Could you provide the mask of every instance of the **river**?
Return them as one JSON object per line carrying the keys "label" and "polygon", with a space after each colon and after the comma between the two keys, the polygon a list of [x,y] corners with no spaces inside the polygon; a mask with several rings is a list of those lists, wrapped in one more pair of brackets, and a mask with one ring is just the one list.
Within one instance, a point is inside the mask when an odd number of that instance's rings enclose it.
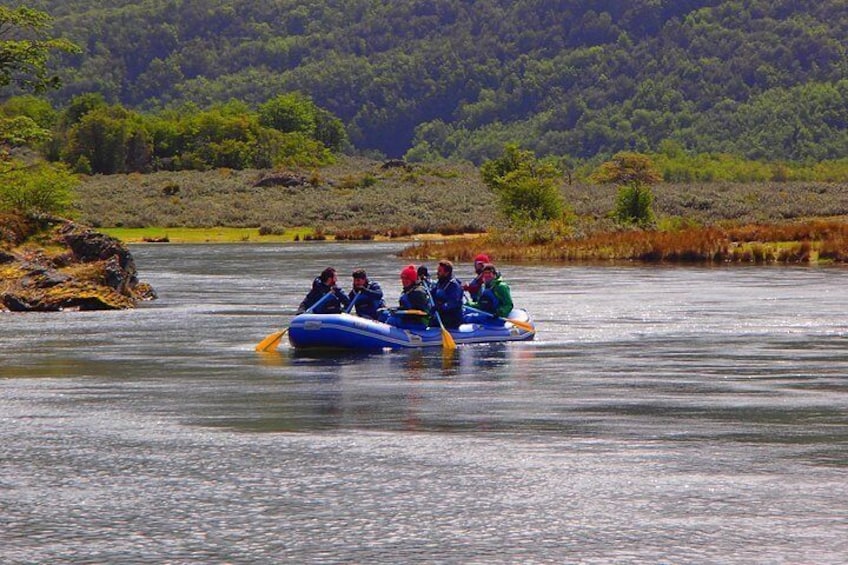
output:
{"label": "river", "polygon": [[[154,285],[161,299],[121,312],[24,314],[0,313],[0,563],[844,563],[848,558],[848,381],[847,271],[841,267],[701,267],[501,265],[517,305],[527,308],[537,322],[538,336],[533,342],[468,346],[445,358],[440,350],[304,356],[285,344],[274,354],[255,353],[253,346],[273,330],[285,327],[314,276],[329,264],[337,267],[347,288],[353,267],[364,266],[393,302],[399,293],[400,243],[301,243],[286,245],[140,245],[131,247],[143,280]],[[457,275],[468,277],[470,265],[457,265]]]}

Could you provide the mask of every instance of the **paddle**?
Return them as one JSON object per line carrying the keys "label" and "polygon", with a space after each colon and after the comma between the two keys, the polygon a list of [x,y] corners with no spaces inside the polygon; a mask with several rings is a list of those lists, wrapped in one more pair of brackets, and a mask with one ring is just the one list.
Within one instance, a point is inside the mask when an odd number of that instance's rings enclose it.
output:
{"label": "paddle", "polygon": [[444,325],[435,304],[429,289],[426,285],[422,285],[427,295],[429,303],[441,329],[442,344],[443,350],[452,350],[457,348],[455,341]]}
{"label": "paddle", "polygon": [[354,297],[349,304],[345,310],[345,313],[350,313],[352,310],[356,302],[363,292],[361,291],[357,293],[355,293]]}
{"label": "paddle", "polygon": [[[288,327],[283,330],[276,331],[265,338],[255,346],[255,351],[263,352],[272,351],[278,347],[282,338],[289,329]],[[325,302],[333,294],[332,290],[323,296],[314,304],[303,313],[311,313],[316,308]]]}
{"label": "paddle", "polygon": [[525,322],[510,319],[497,316],[496,315],[470,306],[466,304],[463,307],[474,312],[480,313],[496,319],[511,323],[515,326],[523,329],[530,332],[535,332],[535,329],[532,324]]}
{"label": "paddle", "polygon": [[288,330],[288,327],[283,330],[277,331],[267,336],[255,346],[255,350],[259,352],[266,352],[271,351],[277,348],[282,338]]}

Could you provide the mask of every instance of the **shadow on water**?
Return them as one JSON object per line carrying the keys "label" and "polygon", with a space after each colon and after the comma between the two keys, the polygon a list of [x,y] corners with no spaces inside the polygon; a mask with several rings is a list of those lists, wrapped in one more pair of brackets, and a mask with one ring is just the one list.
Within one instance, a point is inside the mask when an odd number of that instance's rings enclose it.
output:
{"label": "shadow on water", "polygon": [[226,428],[236,431],[263,432],[312,432],[321,430],[362,429],[389,431],[463,431],[477,428],[487,403],[509,394],[523,374],[520,364],[533,359],[534,349],[524,344],[500,344],[465,346],[449,353],[437,348],[371,352],[305,351],[286,349],[257,355],[259,365],[273,372],[254,381],[242,380],[239,388],[222,397],[218,389],[214,397],[197,400],[209,410],[190,410],[203,416],[191,420],[190,424]]}

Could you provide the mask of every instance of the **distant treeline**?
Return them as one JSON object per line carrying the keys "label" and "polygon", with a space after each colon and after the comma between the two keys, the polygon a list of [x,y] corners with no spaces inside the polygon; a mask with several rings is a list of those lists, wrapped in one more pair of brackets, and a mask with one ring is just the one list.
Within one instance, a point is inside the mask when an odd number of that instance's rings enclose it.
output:
{"label": "distant treeline", "polygon": [[[46,99],[30,95],[13,97],[0,105],[0,117],[26,116],[51,133],[50,139],[36,147],[47,160],[65,163],[74,172],[86,174],[106,174],[160,171],[296,167],[317,167],[332,163],[339,152],[350,150],[342,121],[317,106],[308,98],[295,94],[281,95],[253,109],[243,102],[234,100],[202,110],[192,105],[153,113],[136,112],[118,104],[107,104],[99,93],[76,96],[64,109],[54,109]],[[646,152],[666,182],[728,182],[799,181],[848,182],[848,157],[808,163],[752,160],[724,153],[689,153],[678,142],[664,141],[656,152]],[[545,158],[563,174],[563,182],[586,182],[595,167],[594,160],[579,161],[566,156]]]}
{"label": "distant treeline", "polygon": [[55,16],[55,32],[82,46],[83,53],[66,55],[56,64],[65,86],[51,95],[55,106],[65,106],[77,95],[99,91],[108,104],[146,111],[192,104],[203,109],[235,99],[257,106],[285,92],[300,92],[343,121],[355,147],[410,159],[460,158],[479,163],[498,155],[506,143],[516,143],[541,155],[568,156],[574,160],[601,159],[621,150],[655,152],[668,140],[692,154],[730,154],[751,160],[805,162],[840,158],[848,154],[848,4],[843,0],[426,0],[324,2],[316,0],[140,0],[34,0],[28,3]]}
{"label": "distant treeline", "polygon": [[329,163],[348,143],[344,126],[340,120],[305,97],[296,94],[280,95],[253,109],[243,102],[232,101],[202,110],[190,104],[156,113],[141,113],[130,110],[119,104],[107,104],[100,93],[76,96],[62,111],[54,110],[47,100],[33,96],[17,96],[0,105],[0,116],[28,116],[53,135],[40,148],[47,160],[64,162],[75,172],[89,174],[107,174],[161,170],[188,170],[266,168],[285,166],[316,166]]}

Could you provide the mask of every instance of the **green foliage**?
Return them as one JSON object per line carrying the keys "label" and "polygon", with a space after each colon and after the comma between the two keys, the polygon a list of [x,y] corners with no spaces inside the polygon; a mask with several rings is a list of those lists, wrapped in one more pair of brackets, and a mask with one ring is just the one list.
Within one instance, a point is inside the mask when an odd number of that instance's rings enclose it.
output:
{"label": "green foliage", "polygon": [[262,126],[273,128],[285,133],[297,132],[312,135],[316,128],[316,107],[311,100],[297,93],[280,95],[259,106],[259,122]]}
{"label": "green foliage", "polygon": [[31,95],[21,95],[12,97],[0,104],[0,116],[12,118],[19,116],[24,116],[30,118],[39,128],[48,129],[53,126],[56,121],[58,115],[48,100],[44,98]]}
{"label": "green foliage", "polygon": [[653,196],[650,186],[662,180],[661,176],[654,166],[653,162],[649,156],[632,152],[623,152],[615,154],[612,159],[601,164],[589,179],[600,184],[614,184],[619,186],[615,207],[611,215],[619,224],[643,227],[653,226],[655,220],[652,208]]}
{"label": "green foliage", "polygon": [[0,166],[0,211],[9,211],[27,215],[42,214],[64,214],[70,209],[75,189],[80,182],[63,165],[43,163],[28,166],[16,161],[7,161]]}
{"label": "green foliage", "polygon": [[[224,168],[240,169],[282,166],[315,166],[330,163],[334,157],[322,140],[300,130],[288,133],[262,125],[260,115],[243,102],[234,100],[202,110],[190,105],[152,115],[144,115],[128,110],[120,105],[107,105],[99,95],[84,95],[75,98],[63,112],[56,129],[55,141],[45,152],[45,156],[56,160],[60,158],[81,173],[111,174],[129,172],[147,172],[158,168],[170,170]],[[312,104],[311,109],[321,127],[319,131],[332,143],[342,145],[347,142],[337,118]]]}
{"label": "green foliage", "polygon": [[513,224],[559,219],[563,216],[564,206],[562,196],[557,185],[562,173],[552,164],[539,160],[529,151],[519,149],[517,145],[512,144],[506,146],[501,157],[484,163],[481,168],[481,176],[485,184],[497,195],[500,212]]}
{"label": "green foliage", "polygon": [[[138,160],[130,158],[130,148],[143,154],[149,154],[148,148],[136,146],[146,144],[146,133],[142,129],[139,116],[135,115],[120,107],[99,107],[83,115],[67,132],[67,145],[63,154],[63,161],[76,165],[78,172],[83,172],[87,166],[92,172],[102,174],[111,174],[128,171],[129,162]],[[131,145],[130,140],[135,140]]]}
{"label": "green foliage", "polygon": [[[8,93],[16,90],[37,93],[59,86],[58,78],[50,74],[47,65],[52,52],[76,52],[78,48],[66,40],[50,38],[51,19],[48,14],[25,7],[11,8],[0,6],[0,87]],[[30,96],[7,99],[0,110],[0,162],[8,160],[12,147],[46,142],[49,138],[48,128],[53,118],[50,106]]]}
{"label": "green foliage", "polygon": [[590,180],[600,184],[634,185],[650,185],[661,181],[662,177],[656,169],[650,156],[632,152],[620,152],[613,156],[611,160],[602,163],[595,172],[591,175]]}
{"label": "green foliage", "polygon": [[[311,0],[296,2],[128,2],[124,0],[40,0],[37,5],[55,14],[57,30],[87,48],[84,56],[67,56],[56,66],[65,86],[51,96],[57,108],[81,92],[101,91],[107,101],[136,109],[177,108],[188,101],[203,109],[236,98],[258,106],[286,92],[299,92],[343,121],[360,152],[372,150],[413,160],[462,159],[478,164],[498,156],[505,143],[516,142],[540,156],[567,155],[581,162],[606,158],[620,151],[657,152],[664,141],[672,140],[691,154],[732,154],[749,160],[794,163],[839,159],[848,153],[846,86],[846,24],[844,0],[809,2],[712,0],[612,2],[567,2],[552,0],[328,3]],[[340,148],[317,131],[313,135],[333,150]]]}
{"label": "green foliage", "polygon": [[4,117],[0,116],[0,160],[8,157],[10,148],[35,144],[49,139],[49,131],[41,127],[30,117],[21,115],[13,117]]}
{"label": "green foliage", "polygon": [[653,195],[648,185],[637,183],[631,183],[620,187],[617,195],[615,208],[611,216],[622,225],[632,225],[644,228],[651,227],[655,221],[654,214],[652,209]]}
{"label": "green foliage", "polygon": [[58,77],[51,74],[48,68],[48,61],[52,53],[79,53],[79,48],[67,40],[49,37],[53,20],[47,13],[22,6],[15,8],[0,6],[0,87],[13,87],[23,91],[39,93],[51,88],[57,88],[60,84]]}

